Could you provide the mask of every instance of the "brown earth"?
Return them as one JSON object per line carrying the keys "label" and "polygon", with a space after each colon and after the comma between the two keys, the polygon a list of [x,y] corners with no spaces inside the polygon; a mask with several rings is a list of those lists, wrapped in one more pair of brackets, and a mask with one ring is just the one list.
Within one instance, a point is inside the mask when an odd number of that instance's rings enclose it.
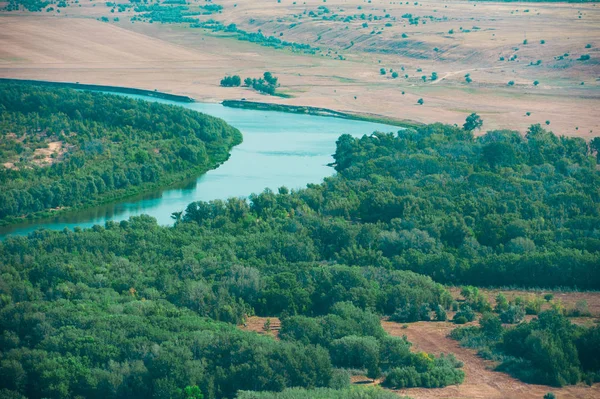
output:
{"label": "brown earth", "polygon": [[[119,13],[120,22],[105,23],[95,20],[101,16],[114,16],[104,2],[93,0],[52,13],[0,12],[0,77],[39,79],[136,87],[187,95],[202,101],[217,101],[234,98],[330,108],[342,111],[363,112],[422,122],[462,123],[469,112],[478,112],[484,120],[484,129],[511,128],[524,132],[529,124],[549,122],[555,133],[590,138],[600,132],[600,122],[594,111],[600,107],[599,82],[600,8],[593,4],[499,3],[431,0],[391,4],[387,1],[337,0],[296,2],[216,0],[224,7],[223,13],[200,17],[202,21],[212,18],[251,32],[261,31],[285,40],[307,43],[322,50],[315,55],[299,54],[235,40],[228,35],[177,25],[165,25],[129,21],[132,12]],[[268,69],[280,78],[282,92],[292,95],[289,99],[265,96],[244,88],[222,88],[217,84],[225,74],[257,77]],[[316,12],[323,4],[340,17],[333,21],[305,16],[304,10]],[[361,18],[343,23],[343,18],[362,13],[384,17],[363,27]],[[427,24],[411,25],[401,16],[408,13],[427,20]],[[399,79],[378,73],[381,67],[401,72]],[[438,72],[439,80],[422,83],[420,76]],[[508,57],[518,54],[516,61],[499,61],[500,56]],[[590,61],[575,61],[581,54],[590,54]],[[473,83],[465,83],[465,73],[470,73]],[[554,58],[566,53],[570,55],[561,61]],[[418,98],[424,98],[424,106],[415,104]],[[528,65],[539,60],[543,63],[538,66]],[[509,80],[516,82],[513,87],[506,86]],[[533,80],[539,80],[540,86],[533,87]],[[335,60],[341,54],[346,60]]]}
{"label": "brown earth", "polygon": [[[548,392],[553,392],[561,399],[591,399],[600,397],[600,384],[596,384],[591,387],[585,385],[571,386],[559,388],[524,383],[504,373],[493,371],[494,363],[478,357],[475,350],[460,347],[457,341],[450,339],[447,335],[457,326],[448,322],[421,322],[402,324],[383,320],[381,325],[391,335],[400,337],[405,335],[412,344],[412,350],[437,354],[444,353],[452,353],[463,363],[466,376],[464,383],[460,385],[434,389],[414,388],[397,391],[399,395],[407,395],[415,399],[437,398],[474,399],[492,398],[505,399],[540,399]],[[579,300],[584,299],[588,302],[590,310],[595,317],[600,316],[600,292],[569,292],[547,291],[566,304],[574,304]],[[246,326],[239,326],[244,330],[273,335],[276,339],[280,326],[278,318],[270,317],[272,330],[267,333],[263,328],[267,318],[254,316],[247,319]],[[501,290],[509,298],[531,294],[531,291]],[[374,381],[362,376],[353,376],[352,383],[364,385],[372,385]],[[593,318],[575,318],[570,320],[574,323],[592,325]],[[498,290],[479,289],[493,300]],[[456,288],[450,288],[451,293],[458,299],[460,290]]]}
{"label": "brown earth", "polygon": [[[53,142],[49,142],[47,148],[39,148],[34,150],[32,162],[40,166],[48,166],[61,161],[63,157],[67,150],[63,145],[63,142],[59,141],[55,141]],[[54,154],[54,158],[52,157]]]}
{"label": "brown earth", "polygon": [[536,399],[540,399],[548,392],[554,392],[560,399],[581,398],[600,398],[600,383],[590,387],[582,385],[557,388],[539,385],[527,384],[515,379],[504,373],[492,371],[493,363],[478,357],[475,350],[460,347],[457,341],[450,339],[447,335],[456,326],[450,323],[420,322],[408,324],[408,328],[402,328],[401,324],[383,321],[382,325],[389,334],[395,336],[401,336],[406,335],[409,341],[413,343],[412,349],[436,354],[445,353],[453,353],[457,359],[464,363],[463,369],[466,375],[464,383],[460,385],[433,389],[414,388],[397,391],[399,393],[416,399],[425,398],[461,398]]}

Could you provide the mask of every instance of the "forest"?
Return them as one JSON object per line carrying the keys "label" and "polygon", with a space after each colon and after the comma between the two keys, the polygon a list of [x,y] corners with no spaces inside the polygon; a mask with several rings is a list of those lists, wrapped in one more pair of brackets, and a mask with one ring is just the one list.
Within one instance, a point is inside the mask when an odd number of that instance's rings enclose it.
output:
{"label": "forest", "polygon": [[[533,124],[525,136],[513,131],[491,131],[476,138],[472,131],[481,125],[473,115],[463,127],[435,124],[401,130],[394,134],[375,133],[358,138],[341,135],[334,156],[335,175],[298,191],[283,187],[242,198],[190,203],[183,213],[175,212],[173,226],[159,226],[153,217],[140,216],[87,229],[55,231],[39,230],[26,237],[8,237],[0,246],[0,397],[15,398],[291,398],[346,397],[388,399],[388,391],[350,386],[350,375],[358,373],[379,380],[387,388],[442,387],[463,382],[462,363],[450,354],[435,355],[414,351],[408,339],[387,335],[379,321],[386,316],[401,323],[419,320],[444,321],[447,311],[457,306],[444,284],[600,289],[600,177],[595,150],[582,139],[559,137]],[[500,362],[499,368],[528,381],[559,385],[598,380],[598,330],[574,326],[558,311],[539,312],[535,320],[507,328],[500,321],[516,324],[534,303],[497,301],[497,316],[475,287],[464,287],[461,307],[453,320],[458,325],[475,319],[474,311],[484,313],[479,324],[452,333],[460,341],[470,336]],[[130,144],[145,145],[135,137],[148,135],[172,150],[190,141],[222,154],[238,135],[215,118],[196,123],[193,115],[173,107],[160,107],[136,117],[135,110],[152,110],[154,105],[84,92],[57,91],[72,100],[61,104],[63,115],[49,112],[58,100],[49,93],[29,97],[23,88],[14,87],[6,98],[20,99],[22,115],[5,105],[2,126],[14,126],[16,121],[58,120],[71,122],[80,129],[50,127],[74,147],[83,133],[69,136],[66,132],[109,132]],[[281,318],[280,340],[235,328],[253,315]],[[6,173],[32,173],[38,181],[51,176],[53,166]],[[88,105],[77,108],[83,118],[69,117],[73,95]],[[108,114],[104,102],[123,102]],[[123,147],[109,147],[121,160]],[[32,140],[27,148],[30,152],[39,141]]]}
{"label": "forest", "polygon": [[240,132],[219,119],[180,107],[131,99],[125,97],[100,93],[45,87],[26,84],[0,83],[0,169],[0,184],[4,188],[0,194],[0,223],[14,222],[21,217],[30,217],[43,214],[52,209],[70,208],[96,204],[170,184],[201,173],[216,166],[227,159],[230,149],[242,141]]}

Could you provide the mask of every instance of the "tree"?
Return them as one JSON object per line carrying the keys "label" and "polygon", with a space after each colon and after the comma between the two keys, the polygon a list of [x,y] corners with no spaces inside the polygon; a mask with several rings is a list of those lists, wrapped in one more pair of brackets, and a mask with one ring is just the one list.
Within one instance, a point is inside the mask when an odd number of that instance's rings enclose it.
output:
{"label": "tree", "polygon": [[501,335],[503,331],[501,321],[497,316],[491,313],[487,312],[483,314],[483,315],[479,321],[482,331],[486,336],[493,339],[497,339]]}
{"label": "tree", "polygon": [[204,396],[201,392],[199,387],[195,385],[191,386],[187,386],[184,390],[183,395],[183,399],[202,399],[205,397]]}
{"label": "tree", "polygon": [[508,309],[509,305],[509,303],[506,297],[503,293],[498,293],[498,294],[495,299],[496,301],[496,305],[494,309],[495,311],[499,313],[504,311]]}
{"label": "tree", "polygon": [[399,75],[398,72],[394,71],[392,74],[392,78],[394,79],[398,78]]}
{"label": "tree", "polygon": [[590,140],[589,147],[591,151],[596,153],[596,157],[598,162],[600,162],[600,137],[594,137],[594,138]]}
{"label": "tree", "polygon": [[431,80],[434,81],[438,79],[438,75],[437,72],[432,72],[431,76]]}
{"label": "tree", "polygon": [[275,86],[277,86],[278,82],[278,78],[274,76],[273,76],[271,72],[265,72],[263,75],[264,80],[270,85]]}
{"label": "tree", "polygon": [[536,80],[533,82],[534,86],[535,86],[539,85],[539,81]]}
{"label": "tree", "polygon": [[467,131],[472,131],[476,129],[480,129],[483,125],[483,121],[480,117],[480,116],[475,113],[472,113],[467,117],[465,122],[463,125],[463,129]]}
{"label": "tree", "polygon": [[386,75],[386,69],[384,68],[380,68],[380,74],[382,75]]}
{"label": "tree", "polygon": [[423,105],[424,104],[424,100],[421,98],[420,99],[419,98],[417,102],[419,105]]}
{"label": "tree", "polygon": [[525,311],[523,307],[519,305],[510,305],[507,310],[503,311],[500,315],[500,319],[501,319],[503,323],[513,324],[520,323],[524,319],[525,315]]}

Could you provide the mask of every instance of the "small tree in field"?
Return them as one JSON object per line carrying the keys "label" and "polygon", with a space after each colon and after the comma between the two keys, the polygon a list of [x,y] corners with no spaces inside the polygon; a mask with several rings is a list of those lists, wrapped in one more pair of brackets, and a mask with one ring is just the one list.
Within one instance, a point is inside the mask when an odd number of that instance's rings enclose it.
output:
{"label": "small tree in field", "polygon": [[420,105],[423,105],[424,104],[424,100],[421,98],[416,102]]}
{"label": "small tree in field", "polygon": [[270,332],[271,328],[271,321],[268,317],[263,326],[263,330],[266,332]]}
{"label": "small tree in field", "polygon": [[465,122],[463,125],[463,129],[467,131],[472,131],[476,129],[480,129],[483,125],[483,121],[480,117],[480,116],[475,113],[472,113],[467,117]]}

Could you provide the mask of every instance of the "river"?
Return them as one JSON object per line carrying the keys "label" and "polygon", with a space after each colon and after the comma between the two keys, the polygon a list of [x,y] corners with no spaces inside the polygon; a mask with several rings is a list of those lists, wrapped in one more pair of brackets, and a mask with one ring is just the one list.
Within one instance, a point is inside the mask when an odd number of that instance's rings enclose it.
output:
{"label": "river", "polygon": [[262,192],[266,187],[276,191],[281,185],[293,189],[305,187],[309,183],[318,183],[335,171],[326,165],[331,162],[337,138],[344,133],[359,136],[377,131],[394,132],[400,128],[389,125],[329,117],[266,111],[248,110],[224,107],[220,104],[194,103],[182,103],[136,95],[126,95],[130,97],[181,106],[223,119],[231,125],[239,129],[243,135],[243,143],[233,149],[230,158],[220,166],[195,179],[176,186],[100,206],[61,214],[55,217],[26,221],[19,224],[0,227],[0,241],[10,235],[24,235],[40,228],[59,230],[77,227],[90,227],[97,224],[103,225],[108,220],[119,221],[136,215],[147,214],[155,218],[162,225],[172,224],[171,213],[185,209],[189,203],[201,200],[225,199],[231,197],[247,197],[252,193]]}

